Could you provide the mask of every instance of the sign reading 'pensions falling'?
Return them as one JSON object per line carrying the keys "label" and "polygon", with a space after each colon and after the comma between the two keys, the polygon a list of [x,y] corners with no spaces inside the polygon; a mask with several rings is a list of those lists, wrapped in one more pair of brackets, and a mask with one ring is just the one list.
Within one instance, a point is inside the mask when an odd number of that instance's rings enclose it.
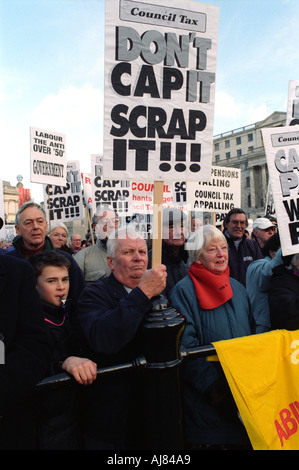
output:
{"label": "sign reading 'pensions falling'", "polygon": [[170,6],[154,0],[148,3],[125,0],[109,0],[106,4],[105,98],[104,178],[124,178],[172,180],[209,180],[211,169],[218,25],[218,7],[185,0],[184,3],[173,0]]}

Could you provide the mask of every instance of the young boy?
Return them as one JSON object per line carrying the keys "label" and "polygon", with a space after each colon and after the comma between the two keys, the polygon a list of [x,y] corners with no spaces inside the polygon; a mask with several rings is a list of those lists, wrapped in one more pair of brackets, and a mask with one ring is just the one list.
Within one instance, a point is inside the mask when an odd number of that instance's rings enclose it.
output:
{"label": "young boy", "polygon": [[[70,267],[70,261],[62,254],[55,251],[43,251],[32,256],[29,260],[35,270],[36,278],[36,288],[40,296],[45,321],[49,327],[53,345],[53,353],[49,375],[57,374],[63,370],[72,375],[79,384],[85,385],[90,384],[96,379],[97,365],[93,361],[79,356],[81,340],[72,328],[70,311],[73,303],[68,299],[69,283],[68,271]],[[37,416],[41,448],[46,449],[64,449],[77,448],[79,439],[77,414],[78,410],[77,391],[74,387],[65,389],[54,390],[43,395],[37,410]]]}

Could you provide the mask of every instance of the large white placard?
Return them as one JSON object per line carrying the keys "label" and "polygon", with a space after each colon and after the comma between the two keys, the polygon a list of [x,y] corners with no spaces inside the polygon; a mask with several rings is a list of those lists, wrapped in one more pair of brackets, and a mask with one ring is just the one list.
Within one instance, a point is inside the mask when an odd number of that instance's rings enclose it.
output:
{"label": "large white placard", "polygon": [[167,2],[163,0],[152,0],[148,3],[128,0],[108,0],[106,4],[105,95],[104,162],[104,178],[146,180],[208,180],[210,175],[212,155],[218,24],[218,7],[187,0]]}
{"label": "large white placard", "polygon": [[81,177],[83,186],[83,193],[85,204],[87,205],[88,209],[92,209],[93,207],[93,200],[92,181],[92,177],[91,173],[81,173]]}
{"label": "large white placard", "polygon": [[286,126],[288,127],[262,129],[263,138],[272,190],[283,255],[289,255],[299,252],[299,196],[298,192],[299,186],[299,131],[297,126]]}
{"label": "large white placard", "polygon": [[31,182],[37,183],[50,184],[62,186],[66,186],[66,167],[67,163],[66,142],[65,135],[60,133],[32,127],[30,129],[30,158],[31,160],[30,175]]}
{"label": "large white placard", "polygon": [[130,200],[130,181],[121,179],[121,181],[115,178],[109,179],[103,178],[103,156],[101,155],[95,154],[91,156],[91,164],[92,186],[92,205],[94,214],[98,206],[111,209],[118,213],[119,216],[127,216],[132,214]]}
{"label": "large white placard", "polygon": [[47,217],[48,220],[52,221],[69,222],[77,220],[82,220],[84,216],[83,208],[82,185],[80,171],[80,161],[67,161],[66,182],[65,186],[44,185],[44,201]]}
{"label": "large white placard", "polygon": [[212,166],[211,171],[211,180],[208,182],[187,182],[187,201],[192,211],[197,211],[223,213],[227,213],[232,209],[241,205],[241,170],[236,168]]}
{"label": "large white placard", "polygon": [[[154,181],[138,181],[132,180],[130,188],[130,201],[131,213],[150,214],[154,211]],[[186,198],[181,198],[182,192],[180,190],[182,181],[168,184],[165,183],[163,187],[163,209],[176,207],[184,211],[187,209],[186,204]],[[178,193],[180,197],[176,197]]]}

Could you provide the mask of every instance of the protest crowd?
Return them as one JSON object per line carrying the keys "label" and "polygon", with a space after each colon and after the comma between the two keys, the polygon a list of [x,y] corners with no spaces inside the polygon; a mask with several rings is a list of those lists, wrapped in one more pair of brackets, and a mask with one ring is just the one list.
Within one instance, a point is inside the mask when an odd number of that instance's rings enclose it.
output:
{"label": "protest crowd", "polygon": [[[239,208],[232,209],[226,216],[222,228],[200,223],[189,230],[185,213],[177,208],[162,210],[162,263],[153,267],[148,242],[138,231],[134,223],[121,223],[116,213],[109,209],[98,210],[93,219],[94,243],[83,248],[79,247],[80,236],[75,233],[69,242],[67,227],[62,224],[53,225],[49,233],[45,212],[40,205],[30,201],[21,206],[16,216],[16,236],[11,245],[1,249],[1,296],[4,313],[1,317],[1,333],[5,346],[5,364],[0,366],[1,382],[0,388],[1,398],[0,445],[2,449],[74,449],[142,449],[141,397],[142,386],[138,377],[131,374],[122,374],[107,378],[97,377],[97,368],[132,361],[142,350],[140,331],[154,299],[161,294],[180,312],[186,322],[181,344],[188,348],[228,339],[261,334],[279,328],[294,330],[299,328],[298,301],[298,255],[282,257],[276,219],[263,215],[254,221],[251,237],[247,231],[248,221],[245,212]],[[251,443],[220,365],[202,358],[187,361],[182,374],[182,394],[186,449],[251,449]],[[45,378],[65,371],[74,379],[71,387],[37,391],[36,385]]]}
{"label": "protest crowd", "polygon": [[[15,238],[0,247],[0,449],[5,450],[94,450],[119,451],[148,450],[145,416],[157,416],[146,405],[146,400],[155,405],[163,419],[166,408],[175,401],[180,409],[178,423],[183,435],[181,450],[252,450],[271,447],[285,449],[288,445],[299,448],[299,400],[296,388],[298,381],[299,331],[299,167],[298,132],[291,126],[299,123],[299,82],[290,80],[286,126],[275,127],[276,122],[269,118],[258,128],[245,125],[244,164],[238,158],[242,156],[241,137],[233,131],[235,159],[232,168],[228,167],[230,140],[213,141],[213,130],[216,81],[219,10],[215,5],[175,0],[169,3],[108,0],[105,6],[105,61],[103,86],[105,97],[103,109],[103,155],[91,154],[91,173],[81,173],[79,161],[69,159],[65,133],[30,127],[30,182],[43,185],[44,200],[41,204],[31,201],[20,203],[15,218]],[[173,345],[169,338],[151,340],[152,360],[141,371],[139,359],[145,357],[145,327],[164,309],[177,313],[179,332]],[[166,362],[175,375],[177,390],[174,394],[153,370],[161,368],[155,354],[160,346],[164,353],[175,350],[179,360]],[[83,221],[83,196],[89,218],[84,229],[85,237],[66,222]],[[213,147],[225,144],[225,167],[219,167],[220,155],[215,155],[216,166],[212,165]],[[197,354],[199,348],[213,347],[216,359]],[[244,211],[246,197],[256,219],[249,223],[250,213]],[[149,375],[163,393],[151,393]],[[267,164],[256,166],[264,146]],[[74,120],[76,132],[86,142],[88,138]],[[269,211],[264,196],[273,197],[273,212]],[[171,427],[166,418],[154,429]],[[56,381],[57,376],[67,377],[60,387]],[[0,201],[0,223],[6,218]],[[138,230],[142,216],[145,228]],[[201,216],[209,212],[209,222]],[[113,372],[101,374],[102,368]],[[153,227],[146,218],[152,217]]]}

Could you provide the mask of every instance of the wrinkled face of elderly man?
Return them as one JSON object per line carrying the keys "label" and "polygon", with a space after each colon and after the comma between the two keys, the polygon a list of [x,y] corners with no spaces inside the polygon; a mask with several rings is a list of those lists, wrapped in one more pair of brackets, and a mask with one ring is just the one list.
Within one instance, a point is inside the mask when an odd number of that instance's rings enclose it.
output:
{"label": "wrinkled face of elderly man", "polygon": [[19,223],[15,226],[17,234],[22,236],[25,248],[33,250],[37,249],[44,244],[47,230],[47,222],[44,215],[42,211],[36,207],[28,207],[21,212],[19,216]]}
{"label": "wrinkled face of elderly man", "polygon": [[124,285],[128,287],[133,288],[137,286],[143,274],[147,270],[148,261],[147,248],[145,240],[141,238],[132,239],[128,237],[126,238],[122,238],[115,240],[116,246],[114,257],[109,256],[107,257],[108,265],[117,280]]}
{"label": "wrinkled face of elderly man", "polygon": [[277,230],[275,226],[273,224],[272,227],[270,227],[266,229],[257,229],[253,230],[253,232],[257,240],[260,247],[263,248],[269,239],[275,234]]}
{"label": "wrinkled face of elderly man", "polygon": [[228,233],[231,238],[235,240],[239,240],[242,239],[246,229],[247,225],[247,219],[245,214],[243,213],[235,213],[230,216],[230,218],[228,222],[227,221],[226,228]]}

